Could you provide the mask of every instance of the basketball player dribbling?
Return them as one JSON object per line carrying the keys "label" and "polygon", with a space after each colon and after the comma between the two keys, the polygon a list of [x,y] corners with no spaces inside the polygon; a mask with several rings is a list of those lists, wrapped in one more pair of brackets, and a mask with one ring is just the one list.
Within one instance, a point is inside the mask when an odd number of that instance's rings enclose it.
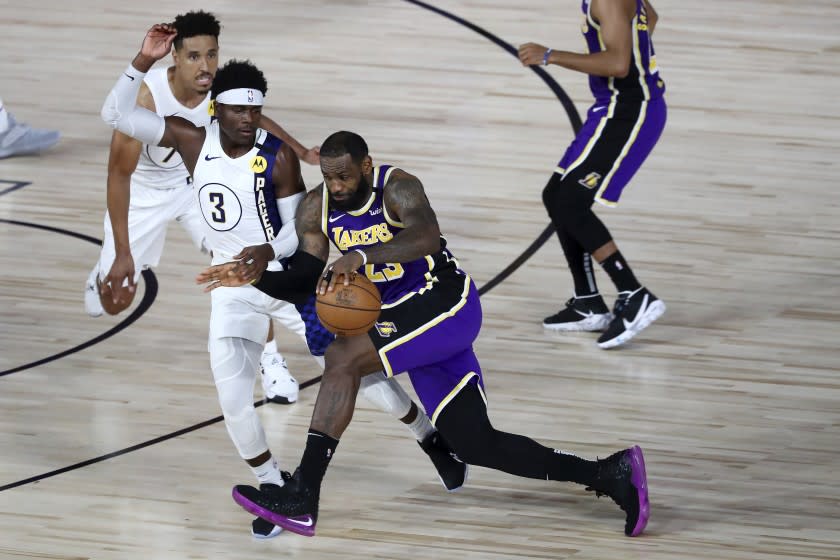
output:
{"label": "basketball player dribbling", "polygon": [[[309,192],[297,211],[296,224],[300,245],[288,271],[253,271],[246,263],[230,262],[208,268],[201,276],[214,292],[249,283],[275,298],[295,297],[317,289],[322,294],[334,289],[337,281],[347,283],[358,273],[364,274],[379,287],[383,302],[380,317],[367,334],[335,338],[326,351],[324,373],[299,469],[284,486],[235,486],[233,498],[249,512],[299,534],[314,536],[322,482],[341,436],[352,418],[357,391],[368,375],[384,369],[389,376],[405,371],[433,424],[463,462],[534,479],[575,482],[613,499],[626,514],[625,534],[637,537],[645,528],[649,514],[647,483],[642,450],[637,446],[617,452],[603,460],[591,461],[541,445],[525,436],[495,430],[489,419],[481,367],[472,346],[480,331],[482,314],[477,288],[445,244],[433,209],[418,178],[387,165],[373,166],[365,141],[357,134],[342,131],[329,136],[321,146],[321,168],[325,183]],[[331,241],[343,255],[325,269]]]}
{"label": "basketball player dribbling", "polygon": [[[213,263],[242,259],[270,270],[283,270],[287,262],[277,260],[271,242],[283,229],[294,228],[294,216],[305,191],[298,158],[289,145],[259,126],[267,84],[262,72],[249,62],[231,61],[216,72],[212,89],[217,121],[201,127],[181,117],[162,117],[134,103],[139,84],[153,64],[168,54],[177,31],[164,23],[150,28],[141,50],[117,82],[102,108],[102,118],[112,126],[150,145],[172,148],[179,153],[194,181],[206,237],[213,250]],[[281,311],[292,310],[297,314],[297,326],[286,325],[304,334],[311,353],[323,364],[323,351],[334,338],[319,323],[314,312],[314,292],[310,291],[296,305],[269,297],[250,285],[212,290],[209,346],[212,368],[228,432],[241,457],[252,469],[261,486],[282,486],[288,481],[268,447],[263,428],[253,406],[253,389],[261,343],[265,338],[269,317],[278,318]],[[365,381],[361,391],[373,404],[406,423],[426,453],[430,456],[447,491],[457,490],[466,479],[466,465],[456,459],[431,424],[396,381],[378,373]],[[254,536],[269,537],[278,534],[280,528],[259,518],[251,524]]]}
{"label": "basketball player dribbling", "polygon": [[[603,349],[616,347],[629,341],[664,313],[666,305],[639,282],[606,227],[592,210],[594,200],[606,206],[616,206],[623,190],[657,143],[666,122],[665,86],[659,74],[651,36],[657,21],[657,15],[648,0],[583,0],[583,32],[589,52],[585,54],[557,51],[535,43],[527,43],[519,47],[519,58],[524,65],[554,64],[589,75],[589,85],[596,102],[589,109],[585,123],[559,163],[543,192],[543,200],[554,225],[574,281],[574,295],[562,310],[544,320],[544,328],[560,331],[604,331],[596,342]],[[612,314],[599,292],[592,269],[593,258],[603,267],[615,285],[618,296]]]}
{"label": "basketball player dribbling", "polygon": [[[191,184],[192,180],[176,150],[142,143],[116,130],[110,144],[107,186],[107,210],[104,222],[104,239],[99,259],[87,279],[85,289],[85,306],[89,316],[100,316],[105,309],[110,314],[117,314],[130,307],[142,268],[158,266],[163,249],[168,225],[174,220],[189,234],[196,247],[206,253],[213,248],[205,245],[203,225]],[[175,44],[172,66],[153,70],[142,81],[137,103],[160,115],[178,115],[198,125],[206,125],[211,121],[210,90],[218,65],[220,24],[213,14],[197,10],[177,16],[173,24],[180,32]],[[298,400],[298,383],[290,373],[273,337],[273,325],[271,325],[260,361],[262,384],[266,398],[276,403],[287,404]],[[311,163],[317,163],[317,148],[307,150],[271,120],[266,118],[264,126],[270,127]],[[298,318],[294,313],[286,319],[293,322]]]}

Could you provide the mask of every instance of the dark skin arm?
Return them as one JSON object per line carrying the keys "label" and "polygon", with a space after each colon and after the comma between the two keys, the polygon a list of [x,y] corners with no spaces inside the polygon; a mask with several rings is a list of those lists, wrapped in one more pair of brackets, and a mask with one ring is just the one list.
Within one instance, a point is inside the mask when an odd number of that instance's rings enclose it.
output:
{"label": "dark skin arm", "polygon": [[[388,213],[406,226],[400,234],[390,241],[373,247],[363,249],[367,256],[367,263],[392,263],[409,262],[440,251],[440,230],[435,213],[431,207],[422,184],[417,177],[398,169],[393,171],[385,188],[384,200]],[[344,285],[349,285],[351,279],[363,262],[363,257],[356,251],[351,251],[338,259],[328,267],[332,272],[329,278],[323,278],[317,290],[322,294],[333,290],[338,279],[342,277]]]}
{"label": "dark skin arm", "polygon": [[[631,22],[635,16],[635,0],[592,0],[591,11],[593,17],[600,22],[601,34],[605,47],[602,52],[588,54],[574,53],[566,51],[551,51],[547,64],[554,64],[590,75],[621,78],[626,77],[629,71],[633,43]],[[527,43],[519,47],[519,58],[523,65],[540,65],[548,48],[538,43]]]}
{"label": "dark skin arm", "polygon": [[656,11],[653,7],[648,0],[643,0],[645,11],[647,18],[648,33],[652,36],[655,27],[658,21],[658,15]]}
{"label": "dark skin arm", "polygon": [[321,147],[317,146],[307,149],[276,122],[264,115],[261,115],[259,126],[290,145],[295,154],[300,160],[312,165],[317,165],[320,161],[319,153]]}

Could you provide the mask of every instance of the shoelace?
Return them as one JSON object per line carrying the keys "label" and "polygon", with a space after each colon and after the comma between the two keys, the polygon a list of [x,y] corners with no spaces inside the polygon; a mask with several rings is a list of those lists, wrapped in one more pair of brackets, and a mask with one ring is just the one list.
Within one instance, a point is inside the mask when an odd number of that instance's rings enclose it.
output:
{"label": "shoelace", "polygon": [[613,314],[618,317],[623,312],[627,305],[630,297],[625,296],[617,299],[614,305]]}

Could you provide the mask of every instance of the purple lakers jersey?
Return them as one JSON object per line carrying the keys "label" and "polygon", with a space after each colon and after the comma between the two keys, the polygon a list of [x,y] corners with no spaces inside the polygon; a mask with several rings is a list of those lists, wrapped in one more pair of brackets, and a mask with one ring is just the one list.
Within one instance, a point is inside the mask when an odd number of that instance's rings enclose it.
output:
{"label": "purple lakers jersey", "polygon": [[[643,0],[636,0],[636,12],[632,22],[632,34],[633,46],[628,76],[623,78],[605,77],[590,75],[589,80],[590,87],[597,104],[603,104],[619,101],[636,101],[660,98],[665,93],[665,85],[658,73],[654,48],[648,29],[646,12]],[[591,13],[591,0],[582,0],[582,10],[585,16],[582,31],[590,54],[600,52],[605,48],[601,34],[600,24],[596,22]]]}
{"label": "purple lakers jersey", "polygon": [[[329,192],[324,184],[323,190],[322,205],[322,230],[336,247],[344,254],[355,249],[361,249],[386,243],[396,237],[404,228],[403,224],[389,215],[384,203],[384,190],[391,173],[395,168],[388,165],[374,167],[372,190],[370,197],[362,207],[354,211],[343,211],[331,209],[329,205]],[[395,302],[408,294],[430,287],[434,279],[433,274],[448,265],[457,268],[457,263],[444,247],[443,238],[440,252],[410,262],[370,264],[365,265],[364,273],[379,289],[384,306]]]}

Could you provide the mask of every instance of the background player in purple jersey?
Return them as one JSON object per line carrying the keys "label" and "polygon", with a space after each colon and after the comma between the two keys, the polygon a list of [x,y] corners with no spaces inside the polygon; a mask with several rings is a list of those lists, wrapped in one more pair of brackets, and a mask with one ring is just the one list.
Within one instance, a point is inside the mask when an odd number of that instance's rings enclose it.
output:
{"label": "background player in purple jersey", "polygon": [[[611,348],[627,342],[664,313],[665,304],[639,283],[606,227],[591,209],[593,201],[615,207],[624,188],[652,150],[664,128],[667,110],[663,95],[666,87],[659,76],[651,37],[658,18],[648,0],[583,0],[582,9],[585,17],[582,29],[588,48],[588,54],[557,51],[535,43],[527,43],[519,47],[519,58],[524,65],[553,64],[588,74],[595,102],[588,112],[586,121],[561,160],[543,192],[543,200],[554,225],[573,277],[575,293],[564,309],[544,320],[545,328],[561,331],[604,331],[597,341],[600,348]],[[592,258],[601,264],[616,286],[618,296],[612,315],[599,293],[592,270]]]}
{"label": "background player in purple jersey", "polygon": [[[495,430],[488,417],[481,368],[471,346],[481,330],[482,312],[476,287],[445,246],[435,214],[417,177],[389,166],[373,167],[365,140],[352,132],[338,132],[327,138],[320,149],[324,184],[308,193],[295,215],[300,246],[287,271],[260,271],[255,286],[273,297],[292,300],[306,298],[316,288],[323,294],[343,279],[345,285],[360,269],[379,286],[384,299],[380,318],[366,336],[339,337],[327,348],[325,369],[300,466],[286,486],[235,487],[234,499],[247,510],[275,524],[308,536],[314,536],[322,481],[341,436],[351,420],[361,378],[384,368],[389,375],[406,371],[432,422],[462,461],[534,479],[576,482],[613,499],[626,513],[625,534],[635,536],[642,532],[650,515],[642,450],[637,446],[618,452],[603,460],[590,461],[543,446],[527,437]],[[214,266],[203,273],[211,288],[243,285],[253,278],[253,266],[238,261]],[[323,274],[331,240],[343,254]]]}

